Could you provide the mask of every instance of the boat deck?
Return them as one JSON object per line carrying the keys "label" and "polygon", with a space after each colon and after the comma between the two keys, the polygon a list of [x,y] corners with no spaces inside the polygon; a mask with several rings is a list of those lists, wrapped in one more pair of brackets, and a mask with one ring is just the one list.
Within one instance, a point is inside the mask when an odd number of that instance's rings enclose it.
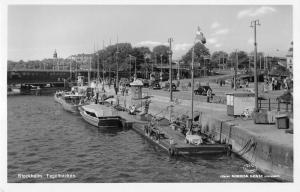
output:
{"label": "boat deck", "polygon": [[126,112],[120,111],[118,115],[125,120],[128,126],[141,135],[170,154],[171,156],[178,155],[188,154],[189,155],[208,154],[225,153],[229,151],[229,146],[224,144],[203,144],[197,145],[189,144],[185,142],[185,136],[181,133],[177,131],[170,128],[165,122],[158,126],[158,128],[162,134],[159,137],[159,139],[153,137],[146,133],[145,128],[148,124],[148,120],[141,120],[135,115],[131,115]]}

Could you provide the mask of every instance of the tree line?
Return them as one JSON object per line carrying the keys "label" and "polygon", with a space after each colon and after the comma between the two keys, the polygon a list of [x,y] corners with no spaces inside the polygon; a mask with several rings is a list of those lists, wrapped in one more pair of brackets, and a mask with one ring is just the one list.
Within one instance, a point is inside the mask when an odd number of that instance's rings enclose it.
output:
{"label": "tree line", "polygon": [[[89,64],[91,64],[92,69],[97,69],[107,71],[116,71],[118,62],[119,71],[126,71],[130,70],[134,71],[135,67],[139,71],[151,71],[152,64],[164,64],[169,63],[169,47],[164,45],[155,46],[151,51],[149,47],[134,47],[129,43],[120,43],[108,46],[101,50],[96,51],[94,54],[88,54],[92,57],[90,59],[83,62],[77,62],[69,58],[65,59],[59,58],[54,61],[54,59],[32,60],[26,62],[22,60],[16,62],[8,60],[8,70],[27,69],[45,69],[47,70],[55,68],[59,65],[61,69],[69,70],[71,66],[72,70],[76,69],[89,68]],[[208,48],[204,45],[200,43],[196,43],[194,46],[194,58],[195,66],[206,67],[210,69],[219,67],[224,64],[225,68],[234,67],[236,60],[236,55],[238,55],[239,68],[247,69],[249,66],[249,58],[252,66],[253,66],[253,53],[248,54],[246,51],[240,51],[228,53],[224,51],[216,51],[211,54]],[[192,47],[181,57],[181,64],[188,66],[190,66],[192,59]],[[258,59],[265,56],[263,53],[258,53]],[[262,63],[264,66],[264,58]]]}

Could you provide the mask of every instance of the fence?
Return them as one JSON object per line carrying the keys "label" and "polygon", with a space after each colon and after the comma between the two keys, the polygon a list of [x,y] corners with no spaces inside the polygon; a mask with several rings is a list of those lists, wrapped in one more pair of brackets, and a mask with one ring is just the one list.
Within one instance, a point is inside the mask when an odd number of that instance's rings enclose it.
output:
{"label": "fence", "polygon": [[285,101],[285,102],[275,99],[270,99],[272,98],[266,99],[259,98],[258,103],[259,110],[260,109],[268,109],[269,111],[274,110],[280,111],[293,112],[293,103],[292,101],[288,102]]}

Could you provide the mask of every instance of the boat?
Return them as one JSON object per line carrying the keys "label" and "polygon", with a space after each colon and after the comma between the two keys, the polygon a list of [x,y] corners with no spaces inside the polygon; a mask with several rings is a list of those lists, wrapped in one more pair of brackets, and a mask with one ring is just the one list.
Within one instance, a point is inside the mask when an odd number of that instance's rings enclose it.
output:
{"label": "boat", "polygon": [[122,128],[122,118],[116,114],[112,108],[107,104],[108,105],[102,104],[103,105],[93,103],[93,104],[86,105],[79,107],[80,113],[84,120],[90,124],[99,128]]}
{"label": "boat", "polygon": [[57,91],[56,93],[55,91],[54,97],[54,101],[56,101],[58,103],[62,104],[62,98],[64,94],[64,92],[62,91]]}
{"label": "boat", "polygon": [[78,107],[79,107],[85,104],[85,95],[77,94],[64,94],[60,99],[62,106],[66,111],[77,114],[79,113],[79,111]]}
{"label": "boat", "polygon": [[[231,150],[231,145],[222,141],[214,141],[210,136],[205,134],[201,129],[202,127],[199,125],[197,123],[194,116],[194,102],[194,95],[193,91],[194,85],[194,77],[193,66],[194,62],[192,62],[192,85],[191,96],[192,94],[191,102],[191,118],[184,118],[173,121],[171,119],[166,123],[162,125],[161,121],[166,118],[162,118],[158,117],[158,114],[154,115],[148,114],[148,110],[149,106],[143,104],[144,108],[143,113],[137,113],[136,108],[137,104],[143,101],[142,93],[142,89],[143,83],[137,81],[132,83],[130,87],[133,87],[133,93],[135,104],[130,108],[128,110],[131,117],[127,117],[128,115],[123,112],[120,112],[121,116],[127,120],[135,122],[132,126],[133,130],[134,130],[143,136],[148,140],[157,145],[169,153],[170,156],[183,155],[187,154],[191,155],[225,153],[230,154]],[[164,109],[167,113],[171,113],[172,111],[171,107],[175,107],[172,105],[177,103],[173,102],[165,109]],[[148,117],[146,118],[140,118],[142,117]],[[149,119],[149,115],[151,116]]]}

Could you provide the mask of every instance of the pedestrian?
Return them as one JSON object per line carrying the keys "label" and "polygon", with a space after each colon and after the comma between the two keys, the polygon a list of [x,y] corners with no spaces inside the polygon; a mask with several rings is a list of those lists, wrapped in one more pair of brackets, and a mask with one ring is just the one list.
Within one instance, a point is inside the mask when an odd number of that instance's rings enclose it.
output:
{"label": "pedestrian", "polygon": [[180,85],[180,82],[181,81],[177,80],[177,85],[176,83],[177,89]]}
{"label": "pedestrian", "polygon": [[212,98],[212,93],[211,89],[208,89],[207,92],[207,101],[209,104],[210,101],[211,96]]}

